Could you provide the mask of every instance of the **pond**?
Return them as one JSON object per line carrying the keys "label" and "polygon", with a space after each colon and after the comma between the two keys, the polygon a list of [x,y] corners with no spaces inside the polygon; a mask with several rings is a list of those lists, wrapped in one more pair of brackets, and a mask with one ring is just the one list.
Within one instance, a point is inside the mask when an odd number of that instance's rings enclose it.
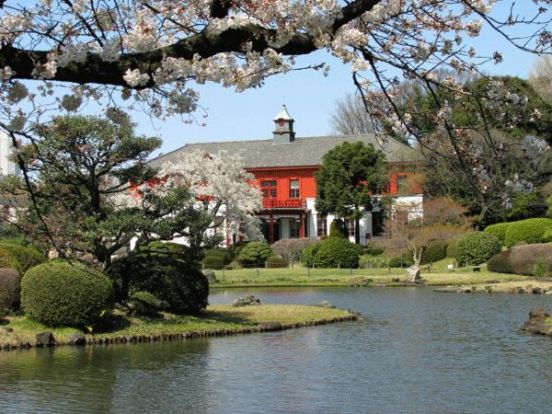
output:
{"label": "pond", "polygon": [[540,305],[550,308],[552,297],[541,295],[493,295],[439,294],[427,289],[406,288],[340,289],[265,289],[217,291],[210,298],[211,303],[227,303],[239,296],[254,294],[266,303],[318,303],[325,299],[338,307],[358,310],[366,316],[366,320],[280,332],[176,342],[100,347],[46,349],[0,353],[0,412],[82,412],[282,413],[548,413],[552,404],[552,338],[533,336],[518,331],[531,308]]}

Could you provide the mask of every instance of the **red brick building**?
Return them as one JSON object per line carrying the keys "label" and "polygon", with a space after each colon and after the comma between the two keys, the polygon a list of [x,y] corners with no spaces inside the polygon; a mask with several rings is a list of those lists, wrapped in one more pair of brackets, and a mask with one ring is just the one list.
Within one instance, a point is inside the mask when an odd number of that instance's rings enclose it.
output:
{"label": "red brick building", "polygon": [[[263,192],[263,209],[257,213],[261,220],[265,237],[270,243],[284,238],[306,237],[316,238],[328,234],[332,216],[321,216],[315,209],[316,188],[315,175],[320,166],[324,154],[341,143],[361,141],[367,144],[372,144],[384,152],[389,170],[389,185],[373,196],[376,201],[384,194],[392,196],[395,203],[413,205],[411,215],[422,215],[421,206],[423,198],[420,187],[414,184],[411,178],[416,176],[416,170],[421,161],[419,153],[413,149],[391,138],[382,140],[371,134],[348,136],[331,136],[296,138],[294,128],[294,121],[284,106],[274,119],[274,129],[272,139],[246,141],[230,141],[189,144],[167,154],[161,156],[152,161],[153,166],[159,166],[166,162],[177,162],[179,157],[187,152],[200,150],[209,153],[223,152],[240,154],[245,169],[255,176],[255,183]],[[366,212],[360,223],[361,244],[381,232],[382,210],[377,207],[371,212]],[[347,225],[351,240],[354,240],[354,221],[347,221]]]}

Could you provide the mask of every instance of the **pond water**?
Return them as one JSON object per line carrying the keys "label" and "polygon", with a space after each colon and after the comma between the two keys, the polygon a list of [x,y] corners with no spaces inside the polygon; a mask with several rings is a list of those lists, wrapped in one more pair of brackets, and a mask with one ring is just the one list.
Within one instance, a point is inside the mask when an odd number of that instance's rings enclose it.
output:
{"label": "pond water", "polygon": [[427,289],[404,288],[340,289],[229,290],[216,292],[210,298],[211,303],[228,303],[239,295],[254,294],[266,303],[318,303],[324,299],[339,307],[358,310],[366,316],[366,320],[280,332],[177,342],[99,347],[49,349],[0,353],[0,413],[62,412],[258,413],[543,413],[552,411],[552,338],[527,335],[518,331],[531,308],[540,304],[550,309],[551,296],[439,294]]}

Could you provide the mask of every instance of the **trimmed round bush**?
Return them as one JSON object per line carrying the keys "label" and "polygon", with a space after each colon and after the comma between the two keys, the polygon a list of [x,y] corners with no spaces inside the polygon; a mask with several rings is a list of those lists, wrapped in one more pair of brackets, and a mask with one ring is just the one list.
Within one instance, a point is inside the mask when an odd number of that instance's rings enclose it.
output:
{"label": "trimmed round bush", "polygon": [[23,309],[30,318],[49,326],[71,326],[82,327],[95,324],[100,318],[103,311],[110,308],[112,296],[112,283],[107,276],[83,265],[59,261],[52,261],[34,267],[27,271],[21,281],[21,301]]}
{"label": "trimmed round bush", "polygon": [[509,227],[511,223],[509,222],[507,223],[498,223],[487,226],[484,230],[485,233],[488,233],[493,234],[498,238],[502,245],[503,243],[504,245],[507,230]]}
{"label": "trimmed round bush", "polygon": [[219,270],[223,268],[224,266],[224,261],[222,257],[218,256],[207,256],[202,260],[203,266],[206,269],[210,269]]}
{"label": "trimmed round bush", "polygon": [[447,256],[447,249],[449,242],[446,240],[433,240],[435,241],[429,242],[425,250],[424,250],[421,263],[424,264],[433,263],[445,259]]}
{"label": "trimmed round bush", "polygon": [[456,259],[459,265],[460,266],[479,265],[485,262],[501,251],[501,245],[499,239],[494,234],[481,232],[474,232],[466,235],[459,240],[456,247]]}
{"label": "trimmed round bush", "polygon": [[131,295],[128,302],[131,307],[134,314],[140,316],[148,316],[152,317],[157,315],[159,310],[161,310],[161,301],[149,292],[145,291],[138,291]]}
{"label": "trimmed round bush", "polygon": [[325,268],[335,268],[339,267],[344,268],[358,268],[359,262],[361,247],[344,239],[338,238],[328,238],[322,242],[314,258],[314,263],[316,267]]}
{"label": "trimmed round bush", "polygon": [[505,235],[505,244],[507,247],[511,247],[521,242],[524,242],[528,244],[541,243],[546,242],[544,235],[552,226],[552,219],[544,218],[533,218],[530,219],[513,222],[509,225]]}
{"label": "trimmed round bush", "polygon": [[326,239],[324,241],[320,241],[309,246],[304,249],[301,254],[301,264],[306,267],[313,267],[315,264],[315,257],[322,244]]}
{"label": "trimmed round bush", "polygon": [[273,255],[267,258],[267,267],[270,268],[285,268],[287,267],[287,263],[285,259],[278,255]]}
{"label": "trimmed round bush", "polygon": [[268,243],[261,241],[255,241],[249,243],[242,248],[238,257],[238,261],[243,265],[247,267],[264,267],[266,261],[273,253]]}
{"label": "trimmed round bush", "polygon": [[454,241],[450,241],[448,247],[447,245],[446,253],[446,257],[449,258],[456,258],[457,245],[458,241],[456,240],[452,240]]}
{"label": "trimmed round bush", "polygon": [[150,293],[160,300],[167,303],[167,309],[178,314],[196,314],[207,306],[209,289],[208,280],[200,269],[200,265],[194,258],[193,253],[188,247],[172,243],[151,242],[145,246],[141,246],[135,251],[125,257],[113,262],[108,271],[116,286],[117,300],[125,301],[129,292],[146,291]]}
{"label": "trimmed round bush", "polygon": [[492,271],[502,273],[511,273],[523,275],[544,276],[549,275],[552,270],[552,245],[548,244],[527,244],[513,247],[498,254],[489,260],[487,267]]}
{"label": "trimmed round bush", "polygon": [[29,269],[37,265],[45,262],[46,260],[45,256],[40,253],[37,249],[31,246],[24,246],[20,244],[4,242],[0,242],[0,267],[14,268],[20,272],[20,274],[24,274]]}
{"label": "trimmed round bush", "polygon": [[390,258],[388,262],[388,266],[392,268],[407,268],[415,264],[411,253],[410,252],[406,252],[401,255],[395,256]]}
{"label": "trimmed round bush", "polygon": [[17,270],[6,268],[0,268],[0,309],[11,310],[15,310],[19,307],[20,301],[20,290],[21,276]]}

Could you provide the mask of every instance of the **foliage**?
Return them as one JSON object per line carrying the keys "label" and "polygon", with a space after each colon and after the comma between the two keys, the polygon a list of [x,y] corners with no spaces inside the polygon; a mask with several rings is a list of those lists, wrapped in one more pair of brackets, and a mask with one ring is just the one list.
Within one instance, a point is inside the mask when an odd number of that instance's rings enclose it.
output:
{"label": "foliage", "polygon": [[11,310],[15,310],[19,307],[20,301],[20,292],[21,276],[17,270],[6,268],[0,268],[0,309]]}
{"label": "foliage", "polygon": [[158,311],[162,309],[162,302],[149,292],[145,291],[138,291],[130,295],[128,302],[132,310],[132,313],[139,316],[147,316],[152,317],[157,315]]}
{"label": "foliage", "polygon": [[421,264],[433,263],[441,260],[447,258],[447,248],[450,243],[446,240],[434,240],[429,242],[423,253]]}
{"label": "foliage", "polygon": [[502,244],[504,244],[507,230],[509,227],[511,223],[498,223],[485,227],[484,232],[488,233],[493,234],[497,237]]}
{"label": "foliage", "polygon": [[302,252],[309,246],[317,242],[316,240],[308,238],[294,238],[292,239],[282,239],[278,241],[271,245],[272,251],[276,254],[281,256],[288,264],[292,265],[300,261]]}
{"label": "foliage", "polygon": [[380,243],[373,241],[369,241],[364,247],[364,253],[373,256],[378,256],[383,254],[385,249]]}
{"label": "foliage", "polygon": [[481,232],[475,232],[466,235],[458,240],[456,247],[456,260],[460,266],[477,265],[484,263],[492,257],[501,251],[501,245],[499,239],[493,234]]}
{"label": "foliage", "polygon": [[388,258],[383,255],[375,255],[377,256],[371,255],[367,254],[360,256],[359,263],[359,268],[374,268],[379,269],[388,267]]}
{"label": "foliage", "polygon": [[287,261],[282,257],[278,255],[272,255],[268,257],[267,262],[267,267],[270,268],[286,268],[287,266]]}
{"label": "foliage", "polygon": [[31,246],[23,246],[19,244],[7,242],[0,242],[0,267],[7,267],[17,269],[22,275],[29,269],[37,265],[46,261],[46,258],[35,248]]}
{"label": "foliage", "polygon": [[388,266],[392,268],[406,268],[411,266],[414,265],[414,261],[411,254],[403,253],[402,255],[394,256],[390,258],[388,262]]}
{"label": "foliage", "polygon": [[254,241],[244,246],[239,253],[238,260],[241,264],[245,266],[249,266],[264,267],[266,261],[268,257],[272,255],[272,250],[269,244],[261,241]]}
{"label": "foliage", "polygon": [[[322,164],[316,175],[317,198],[315,203],[317,211],[321,214],[332,214],[339,218],[349,218],[358,221],[362,216],[362,211],[372,211],[372,200],[370,194],[382,189],[387,179],[386,171],[384,166],[385,154],[370,144],[366,145],[361,141],[352,143],[345,142],[327,152],[322,159]],[[360,235],[356,226],[355,242],[359,243]]]}
{"label": "foliage", "polygon": [[423,203],[424,224],[428,225],[437,224],[441,224],[457,226],[465,226],[468,224],[467,209],[459,203],[448,197],[433,197],[435,198],[425,199]]}
{"label": "foliage", "polygon": [[344,220],[340,219],[334,219],[331,223],[328,237],[335,238],[349,239],[348,238],[348,233],[345,224]]}
{"label": "foliage", "polygon": [[224,262],[223,257],[217,256],[207,256],[202,260],[203,268],[205,269],[221,270],[224,266]]}
{"label": "foliage", "polygon": [[489,260],[487,267],[492,271],[502,273],[511,273],[523,275],[543,276],[547,276],[549,271],[552,270],[552,245],[548,244],[528,244],[524,245],[515,246],[498,254]]}
{"label": "foliage", "polygon": [[223,262],[225,265],[230,263],[234,258],[234,252],[232,249],[226,248],[212,248],[210,249],[206,249],[204,252],[205,257],[214,256],[222,258]]}
{"label": "foliage", "polygon": [[209,290],[208,282],[199,268],[199,263],[195,261],[195,251],[189,247],[172,243],[152,242],[140,247],[126,256],[113,262],[108,269],[108,273],[115,283],[118,300],[125,300],[130,292],[137,291],[148,291],[160,300],[168,303],[168,310],[180,314],[197,313],[206,307]]}
{"label": "foliage", "polygon": [[112,296],[112,282],[103,274],[85,266],[61,261],[52,261],[34,267],[27,271],[23,277],[21,284],[21,304],[26,313],[30,318],[49,326],[72,326],[83,327],[92,325],[98,321],[104,311],[110,308]]}
{"label": "foliage", "polygon": [[358,268],[361,249],[361,246],[351,243],[347,240],[339,238],[329,238],[319,243],[320,245],[314,257],[314,266],[322,268]]}
{"label": "foliage", "polygon": [[314,267],[315,265],[315,258],[323,242],[324,242],[328,239],[325,240],[316,242],[316,243],[310,245],[304,249],[301,255],[301,264],[306,267]]}
{"label": "foliage", "polygon": [[524,242],[529,244],[550,241],[544,239],[545,233],[548,229],[552,228],[552,219],[544,218],[534,218],[510,223],[505,235],[505,244],[507,247],[511,247],[521,242]]}
{"label": "foliage", "polygon": [[450,241],[448,247],[447,245],[446,253],[446,257],[449,258],[456,258],[457,246],[457,240],[452,240],[454,241]]}

